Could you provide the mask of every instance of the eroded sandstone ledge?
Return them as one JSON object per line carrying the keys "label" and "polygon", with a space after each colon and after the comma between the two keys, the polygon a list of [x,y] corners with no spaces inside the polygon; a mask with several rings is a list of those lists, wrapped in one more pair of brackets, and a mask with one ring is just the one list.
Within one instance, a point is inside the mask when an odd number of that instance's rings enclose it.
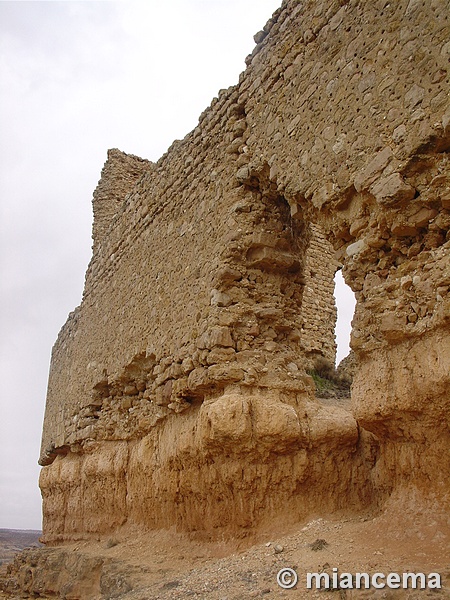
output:
{"label": "eroded sandstone ledge", "polygon": [[[442,507],[448,500],[448,415],[450,360],[449,239],[450,209],[448,73],[450,50],[446,1],[288,1],[275,13],[261,33],[237,85],[222,91],[200,118],[198,126],[155,164],[111,149],[94,197],[94,252],[87,274],[82,304],[69,317],[54,346],[43,435],[41,488],[44,502],[44,541],[53,542],[109,533],[127,524],[238,535],[290,513],[293,522],[314,513],[380,508],[389,495],[413,489]],[[351,409],[317,400],[310,371],[335,358],[333,276],[339,267],[358,298],[351,341],[357,360]]]}

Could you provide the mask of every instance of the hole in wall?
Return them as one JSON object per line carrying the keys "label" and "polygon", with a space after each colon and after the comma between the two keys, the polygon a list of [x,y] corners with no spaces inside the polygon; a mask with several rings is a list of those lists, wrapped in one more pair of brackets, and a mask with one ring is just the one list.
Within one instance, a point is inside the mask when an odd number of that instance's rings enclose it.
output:
{"label": "hole in wall", "polygon": [[342,275],[342,271],[338,270],[335,275],[334,279],[335,283],[334,295],[337,309],[337,319],[335,329],[335,334],[337,346],[336,363],[338,366],[342,359],[346,357],[350,351],[349,342],[350,342],[351,324],[355,309],[356,301],[355,296],[350,287],[346,284]]}

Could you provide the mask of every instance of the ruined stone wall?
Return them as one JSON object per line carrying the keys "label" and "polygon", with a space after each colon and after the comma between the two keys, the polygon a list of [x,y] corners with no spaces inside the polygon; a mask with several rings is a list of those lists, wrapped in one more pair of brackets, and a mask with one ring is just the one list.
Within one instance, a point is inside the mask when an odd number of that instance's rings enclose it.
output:
{"label": "ruined stone wall", "polygon": [[[303,294],[301,312],[303,320],[302,342],[307,355],[311,361],[310,366],[307,361],[304,366],[312,368],[316,366],[318,358],[324,357],[333,365],[336,351],[335,338],[330,336],[337,318],[337,313],[333,295],[334,289],[334,277],[337,266],[337,262],[332,247],[323,231],[317,224],[310,223],[309,226],[312,232],[311,240],[306,251],[304,271],[305,275],[305,286]],[[329,335],[324,335],[325,330]]]}
{"label": "ruined stone wall", "polygon": [[352,348],[356,351],[359,363],[352,391],[354,414],[362,426],[375,433],[381,445],[380,457],[372,473],[382,488],[413,485],[448,502],[449,490],[442,473],[448,470],[449,433],[446,423],[450,366],[449,339],[449,188],[449,43],[448,2],[403,2],[288,3],[291,9],[281,14],[277,22],[255,48],[241,86],[255,110],[249,112],[253,135],[247,141],[254,157],[248,164],[248,176],[258,179],[262,164],[270,165],[270,178],[289,201],[293,213],[301,209],[324,228],[336,251],[336,258],[344,264],[344,277],[356,293],[357,305],[352,334]]}
{"label": "ruined stone wall", "polygon": [[122,211],[122,206],[127,195],[144,173],[152,168],[153,163],[132,155],[127,155],[115,149],[108,151],[108,159],[102,171],[101,179],[94,193],[93,209],[94,217],[92,237],[93,237],[93,251],[94,255],[100,252],[98,246],[107,239],[109,230],[115,216]]}
{"label": "ruined stone wall", "polygon": [[[221,92],[201,116],[197,128],[154,164],[111,151],[94,198],[94,254],[88,270],[82,305],[72,314],[61,332],[53,352],[41,456],[45,535],[50,540],[108,531],[129,521],[152,527],[173,525],[193,529],[245,528],[277,517],[283,504],[293,520],[317,510],[355,509],[379,503],[398,486],[427,481],[436,473],[435,490],[441,499],[448,493],[442,476],[448,432],[443,425],[449,379],[449,201],[448,6],[445,1],[301,2],[292,0],[284,3],[256,38],[257,44],[237,85]],[[316,400],[311,378],[307,374],[319,356],[334,362],[333,274],[340,263],[358,301],[351,342],[359,363],[353,390],[354,413]]]}

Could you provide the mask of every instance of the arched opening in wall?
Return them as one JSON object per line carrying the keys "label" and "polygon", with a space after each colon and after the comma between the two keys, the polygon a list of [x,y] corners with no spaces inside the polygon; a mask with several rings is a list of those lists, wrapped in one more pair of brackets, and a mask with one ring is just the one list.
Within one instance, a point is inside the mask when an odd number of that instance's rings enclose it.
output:
{"label": "arched opening in wall", "polygon": [[[287,200],[279,191],[277,183],[270,180],[268,168],[246,176],[244,192],[245,204],[236,205],[238,209],[240,231],[247,231],[235,256],[245,263],[248,275],[245,280],[245,287],[255,305],[253,316],[234,328],[235,334],[240,340],[240,346],[244,351],[259,348],[262,340],[267,362],[273,359],[279,363],[283,355],[285,364],[298,364],[298,368],[329,379],[335,384],[336,344],[335,340],[336,304],[334,296],[336,267],[334,250],[325,232],[320,224],[304,217],[301,207]],[[253,337],[247,325],[252,318],[257,324],[258,335]]]}
{"label": "arched opening in wall", "polygon": [[334,294],[337,310],[337,317],[335,329],[335,335],[337,347],[336,358],[336,366],[350,353],[350,346],[349,346],[351,330],[351,323],[354,314],[356,303],[355,295],[349,286],[345,282],[340,268],[336,273],[334,279],[335,285]]}

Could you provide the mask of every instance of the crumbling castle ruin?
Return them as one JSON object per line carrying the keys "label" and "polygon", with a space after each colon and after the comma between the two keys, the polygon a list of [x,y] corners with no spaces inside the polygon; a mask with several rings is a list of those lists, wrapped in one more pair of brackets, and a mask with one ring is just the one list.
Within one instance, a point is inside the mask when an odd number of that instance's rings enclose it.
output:
{"label": "crumbling castle ruin", "polygon": [[[450,382],[450,199],[449,12],[446,0],[303,0],[285,0],[256,38],[256,46],[237,85],[220,92],[189,135],[174,144],[156,164],[111,149],[94,196],[93,257],[89,265],[82,304],[68,318],[53,349],[40,464],[44,512],[44,539],[48,542],[107,534],[130,522],[148,528],[177,526],[183,530],[233,534],[288,516],[293,522],[319,512],[381,508],[401,499],[429,499],[441,506],[448,502],[449,434],[447,422]],[[320,361],[335,362],[333,276],[340,265],[358,300],[351,339],[358,364],[352,387],[352,410],[318,400],[309,372]]]}

